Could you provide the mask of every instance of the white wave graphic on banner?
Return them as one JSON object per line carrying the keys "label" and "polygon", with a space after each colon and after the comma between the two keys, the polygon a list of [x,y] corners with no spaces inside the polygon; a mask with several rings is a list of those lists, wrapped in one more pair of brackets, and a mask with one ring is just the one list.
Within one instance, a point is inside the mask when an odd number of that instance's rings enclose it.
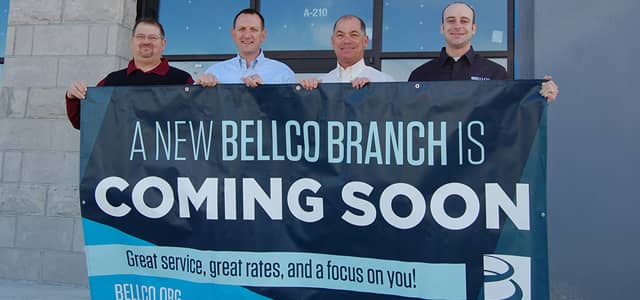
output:
{"label": "white wave graphic on banner", "polygon": [[484,300],[531,300],[531,257],[491,254],[486,254],[483,259],[484,265]]}

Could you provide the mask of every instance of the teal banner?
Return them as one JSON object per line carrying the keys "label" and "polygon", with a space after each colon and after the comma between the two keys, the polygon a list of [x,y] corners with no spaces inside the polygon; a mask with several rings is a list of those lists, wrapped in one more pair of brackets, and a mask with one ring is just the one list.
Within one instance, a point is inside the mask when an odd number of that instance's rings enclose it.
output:
{"label": "teal banner", "polygon": [[525,81],[483,81],[411,83],[373,83],[358,91],[347,84],[324,84],[311,92],[294,85],[267,85],[252,89],[237,84],[212,87],[186,86],[118,87],[90,88],[81,110],[80,196],[92,299],[487,299],[549,299],[546,217],[546,101],[538,93],[541,81]]}

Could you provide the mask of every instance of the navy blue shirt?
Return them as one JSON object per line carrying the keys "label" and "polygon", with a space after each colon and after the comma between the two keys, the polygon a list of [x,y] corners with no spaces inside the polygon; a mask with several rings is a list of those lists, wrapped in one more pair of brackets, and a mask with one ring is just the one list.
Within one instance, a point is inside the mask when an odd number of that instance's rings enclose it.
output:
{"label": "navy blue shirt", "polygon": [[461,80],[509,80],[507,72],[502,66],[483,57],[474,52],[473,47],[456,62],[453,58],[448,55],[443,47],[439,57],[428,62],[420,66],[413,71],[409,77],[409,81],[438,81]]}

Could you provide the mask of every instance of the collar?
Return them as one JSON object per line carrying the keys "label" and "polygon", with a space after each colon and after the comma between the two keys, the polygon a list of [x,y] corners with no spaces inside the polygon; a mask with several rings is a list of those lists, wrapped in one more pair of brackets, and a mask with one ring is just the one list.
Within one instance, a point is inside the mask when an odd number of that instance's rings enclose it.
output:
{"label": "collar", "polygon": [[365,67],[364,59],[362,58],[356,63],[351,66],[344,68],[338,63],[337,62],[337,67],[339,71],[340,75],[341,78],[347,74],[351,75],[355,74],[359,74]]}
{"label": "collar", "polygon": [[148,74],[153,73],[159,75],[164,76],[168,73],[169,69],[169,64],[167,59],[163,58],[161,58],[161,63],[153,69],[149,71],[145,72],[136,67],[136,66],[133,59],[129,61],[129,63],[127,69],[127,75],[129,75],[136,71],[139,71],[143,73]]}
{"label": "collar", "polygon": [[[250,68],[255,69],[257,63],[265,59],[265,57],[263,52],[260,48],[260,52],[259,54],[253,62],[251,62],[250,67]],[[236,58],[241,68],[245,68],[243,67],[246,66],[246,60],[241,57],[238,52]]]}
{"label": "collar", "polygon": [[[469,63],[469,64],[473,64],[475,60],[476,54],[472,46],[470,48],[460,59],[463,59],[464,56]],[[443,65],[448,62],[449,58],[452,62],[454,62],[453,58],[449,56],[446,52],[446,48],[442,47],[440,54],[439,59],[440,64]]]}

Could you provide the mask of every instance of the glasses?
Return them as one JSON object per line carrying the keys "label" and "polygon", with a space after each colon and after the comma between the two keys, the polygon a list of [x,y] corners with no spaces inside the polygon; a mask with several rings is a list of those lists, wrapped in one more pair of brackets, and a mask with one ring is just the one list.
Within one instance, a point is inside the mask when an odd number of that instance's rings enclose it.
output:
{"label": "glasses", "polygon": [[133,36],[136,41],[143,41],[146,39],[147,39],[152,42],[155,42],[160,40],[164,37],[158,36],[160,35],[151,34],[147,35],[143,34],[137,34]]}

